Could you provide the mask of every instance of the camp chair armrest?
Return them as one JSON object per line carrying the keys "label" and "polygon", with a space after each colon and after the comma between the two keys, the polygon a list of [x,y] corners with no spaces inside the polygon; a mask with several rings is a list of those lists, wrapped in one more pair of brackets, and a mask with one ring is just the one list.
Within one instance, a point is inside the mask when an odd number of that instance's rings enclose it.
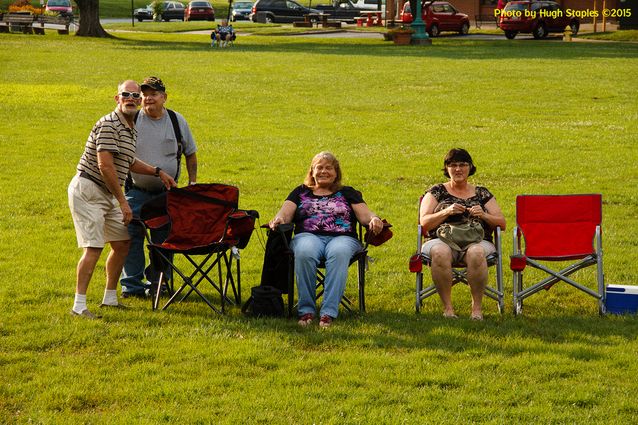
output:
{"label": "camp chair armrest", "polygon": [[[294,226],[292,223],[284,223],[279,225],[273,230],[279,232],[283,234],[287,232],[292,231]],[[289,245],[287,238],[283,237],[282,240],[284,244],[285,248],[285,249],[288,253],[292,253],[292,251]],[[264,227],[269,228],[268,224],[261,227]]]}
{"label": "camp chair armrest", "polygon": [[[383,223],[383,228],[378,234],[374,235],[367,224],[359,223],[359,233],[358,231],[359,239],[363,245],[366,251],[369,245],[375,246],[379,246],[381,245],[393,237],[393,232],[389,229],[393,226],[385,219],[381,219]],[[365,229],[363,236],[362,235],[363,229]]]}

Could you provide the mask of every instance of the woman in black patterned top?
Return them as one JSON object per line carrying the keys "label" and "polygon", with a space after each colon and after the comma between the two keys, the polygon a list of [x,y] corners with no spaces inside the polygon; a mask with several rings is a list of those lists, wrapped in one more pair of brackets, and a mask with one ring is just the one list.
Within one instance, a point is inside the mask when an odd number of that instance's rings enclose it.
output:
{"label": "woman in black patterned top", "polygon": [[[456,317],[451,300],[452,276],[452,264],[467,265],[467,276],[472,296],[471,319],[482,320],[482,299],[488,276],[486,257],[497,250],[491,240],[492,230],[498,226],[504,231],[507,223],[494,197],[486,188],[469,184],[467,179],[477,171],[469,153],[465,150],[456,148],[449,151],[444,160],[444,175],[450,179],[448,182],[436,185],[429,189],[424,197],[420,207],[420,223],[424,230],[428,232],[429,240],[422,246],[422,253],[430,257],[432,278],[443,304],[445,317]],[[469,245],[463,252],[455,250],[437,238],[436,231],[439,226],[444,223],[460,221],[469,216],[478,218],[485,231],[485,239],[481,242]]]}
{"label": "woman in black patterned top", "polygon": [[320,152],[312,160],[303,184],[292,191],[277,214],[268,224],[273,231],[279,224],[295,223],[295,235],[290,246],[294,253],[295,262],[294,267],[297,278],[299,326],[308,326],[314,321],[316,310],[316,281],[317,267],[321,260],[325,260],[326,270],[324,284],[323,302],[320,311],[319,327],[329,327],[337,316],[340,302],[345,289],[349,263],[352,256],[363,248],[357,237],[357,221],[370,228],[375,235],[383,229],[383,221],[369,209],[360,192],[341,183],[342,174],[339,162],[335,156],[329,152]]}

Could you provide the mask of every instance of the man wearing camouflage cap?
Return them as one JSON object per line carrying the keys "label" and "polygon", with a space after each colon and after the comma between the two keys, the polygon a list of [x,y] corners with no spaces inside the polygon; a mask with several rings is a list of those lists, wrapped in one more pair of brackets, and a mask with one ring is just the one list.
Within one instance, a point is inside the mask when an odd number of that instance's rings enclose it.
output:
{"label": "man wearing camouflage cap", "polygon": [[[195,184],[197,177],[197,149],[190,128],[182,115],[164,107],[167,97],[166,88],[162,80],[156,77],[147,77],[141,85],[142,95],[142,108],[136,118],[135,125],[138,133],[136,156],[143,160],[157,165],[178,181],[182,154],[184,155],[189,184]],[[120,281],[123,297],[148,295],[149,284],[156,284],[161,270],[151,259],[151,263],[145,270],[144,236],[143,229],[138,224],[131,224],[129,228],[131,244]],[[139,216],[142,205],[148,200],[163,192],[165,188],[157,178],[131,172],[126,187],[125,196],[135,216]],[[151,236],[154,241],[162,241],[166,236],[166,232],[152,232]]]}

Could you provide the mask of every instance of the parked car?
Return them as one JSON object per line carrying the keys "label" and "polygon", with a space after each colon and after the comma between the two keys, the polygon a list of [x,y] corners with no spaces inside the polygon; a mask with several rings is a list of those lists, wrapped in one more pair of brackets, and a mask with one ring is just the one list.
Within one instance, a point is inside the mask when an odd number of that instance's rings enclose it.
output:
{"label": "parked car", "polygon": [[[379,10],[378,3],[379,0],[353,0],[352,2],[354,6],[355,7],[364,10]],[[386,2],[385,0],[381,0],[382,4],[381,7],[381,11],[385,13],[385,11],[386,5],[385,7]]]}
{"label": "parked car", "polygon": [[[437,37],[441,31],[451,31],[458,32],[462,35],[468,34],[470,26],[468,15],[460,12],[451,4],[445,1],[424,1],[422,4],[422,18],[426,26],[426,31],[432,37]],[[413,18],[409,2],[405,4],[401,14],[401,21],[405,23],[411,23]]]}
{"label": "parked car", "polygon": [[67,17],[69,18],[73,18],[73,10],[72,5],[70,0],[48,0],[46,4],[45,10],[48,12],[57,12],[61,16]]}
{"label": "parked car", "polygon": [[242,20],[248,20],[253,6],[253,2],[245,2],[239,1],[241,2],[235,2],[232,4],[231,17],[231,21]]}
{"label": "parked car", "polygon": [[152,7],[151,5],[147,5],[146,7],[140,8],[134,10],[134,18],[141,22],[145,20],[152,20],[153,18],[153,12]]}
{"label": "parked car", "polygon": [[321,4],[316,6],[316,9],[323,13],[329,14],[330,19],[338,20],[348,22],[354,22],[356,18],[361,16],[362,9],[355,7],[353,3],[349,0],[333,0],[331,4]]}
{"label": "parked car", "polygon": [[571,16],[567,16],[566,12],[561,8],[559,4],[553,1],[510,1],[503,10],[502,14],[499,18],[499,27],[505,32],[505,36],[509,39],[514,39],[518,33],[531,33],[535,39],[545,38],[550,33],[554,32],[563,33],[566,27],[570,27],[573,35],[578,34],[580,23],[578,18]]}
{"label": "parked car", "polygon": [[[165,21],[169,21],[172,19],[184,20],[185,8],[183,4],[179,2],[171,1],[165,1],[161,3],[163,12],[162,11],[161,19]],[[144,20],[153,20],[153,6],[154,5],[150,4],[143,8],[137,9],[134,12],[134,16],[137,20],[141,22]]]}
{"label": "parked car", "polygon": [[200,20],[215,21],[215,11],[212,5],[207,1],[190,1],[187,6],[184,13],[184,21]]}
{"label": "parked car", "polygon": [[304,15],[312,13],[319,13],[318,9],[313,9],[303,6],[292,0],[257,0],[254,4],[249,18],[254,22],[269,23],[289,23],[297,21],[304,21]]}

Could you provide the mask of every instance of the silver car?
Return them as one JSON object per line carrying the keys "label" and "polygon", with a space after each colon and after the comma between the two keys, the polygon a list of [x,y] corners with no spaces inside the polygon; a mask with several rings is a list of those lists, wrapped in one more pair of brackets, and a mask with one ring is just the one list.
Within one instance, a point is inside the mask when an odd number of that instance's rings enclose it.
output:
{"label": "silver car", "polygon": [[254,3],[247,1],[240,1],[232,3],[231,21],[242,20],[248,20]]}

